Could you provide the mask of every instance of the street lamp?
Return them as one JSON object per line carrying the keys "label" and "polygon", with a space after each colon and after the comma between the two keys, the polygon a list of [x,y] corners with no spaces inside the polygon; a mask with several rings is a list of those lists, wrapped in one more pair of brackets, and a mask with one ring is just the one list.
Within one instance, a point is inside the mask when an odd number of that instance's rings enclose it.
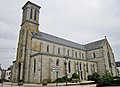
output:
{"label": "street lamp", "polygon": [[65,64],[64,62],[65,66],[65,71],[66,77],[65,75],[66,79],[66,87],[67,85],[67,79],[68,81],[67,77],[68,79],[67,74],[67,64],[68,56],[63,57],[65,58]]}

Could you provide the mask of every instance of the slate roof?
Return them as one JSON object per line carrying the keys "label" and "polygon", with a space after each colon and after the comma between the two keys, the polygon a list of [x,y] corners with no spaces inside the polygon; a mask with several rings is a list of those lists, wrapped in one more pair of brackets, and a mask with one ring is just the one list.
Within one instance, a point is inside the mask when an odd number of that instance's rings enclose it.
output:
{"label": "slate roof", "polygon": [[105,40],[106,39],[104,39],[90,43],[83,45],[77,43],[67,40],[54,36],[43,32],[33,33],[35,32],[31,33],[34,35],[32,37],[37,39],[44,40],[58,44],[67,46],[75,48],[86,51],[87,50],[91,50],[96,49],[102,47]]}
{"label": "slate roof", "polygon": [[84,45],[79,44],[71,41],[60,38],[46,33],[40,32],[38,33],[33,33],[33,38],[44,40],[58,44],[67,46],[79,49],[83,50],[87,50],[86,49],[84,46]]}
{"label": "slate roof", "polygon": [[105,39],[101,39],[103,40],[100,40],[86,44],[84,45],[86,49],[87,50],[91,50],[95,49],[100,48],[102,47],[105,41]]}

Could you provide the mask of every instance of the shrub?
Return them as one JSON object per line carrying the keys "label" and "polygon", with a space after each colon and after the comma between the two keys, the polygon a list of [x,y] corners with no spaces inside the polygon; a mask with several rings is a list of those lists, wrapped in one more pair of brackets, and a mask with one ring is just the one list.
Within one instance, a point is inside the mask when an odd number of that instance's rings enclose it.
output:
{"label": "shrub", "polygon": [[65,76],[61,78],[65,81],[69,79]]}
{"label": "shrub", "polygon": [[89,75],[88,78],[88,80],[93,80],[91,81],[99,82],[97,81],[101,78],[100,77],[98,73],[93,73],[93,75]]}
{"label": "shrub", "polygon": [[75,73],[73,73],[72,76],[72,78],[79,78],[79,74]]}
{"label": "shrub", "polygon": [[113,78],[110,73],[106,72],[103,76],[101,76],[98,74],[97,73],[93,73],[93,75],[89,75],[88,78],[88,80],[92,80],[96,82],[100,85],[112,85],[113,79]]}
{"label": "shrub", "polygon": [[64,79],[60,78],[58,78],[58,80],[57,78],[55,82],[64,82]]}
{"label": "shrub", "polygon": [[66,80],[69,81],[72,79],[70,78],[68,79],[65,75],[64,77],[56,79],[55,82],[66,82]]}
{"label": "shrub", "polygon": [[68,78],[68,82],[71,82],[72,80],[72,78]]}
{"label": "shrub", "polygon": [[112,81],[113,83],[113,78],[111,74],[107,72],[106,73],[106,74],[102,76],[100,76],[98,80],[98,84],[103,86],[104,84],[105,86],[108,85],[106,86],[111,85],[113,84]]}

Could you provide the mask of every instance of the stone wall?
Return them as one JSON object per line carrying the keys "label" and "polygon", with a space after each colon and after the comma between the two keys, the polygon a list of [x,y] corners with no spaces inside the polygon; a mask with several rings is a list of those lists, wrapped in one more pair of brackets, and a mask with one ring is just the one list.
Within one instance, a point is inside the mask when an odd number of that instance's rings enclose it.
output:
{"label": "stone wall", "polygon": [[[52,71],[52,67],[58,67],[59,67],[60,70],[58,74],[58,78],[61,78],[65,76],[66,75],[65,72],[65,61],[66,59],[62,57],[59,57],[47,54],[39,54],[35,56],[34,55],[31,59],[30,74],[30,82],[33,83],[38,83],[44,80],[44,79],[48,79],[50,81],[55,81],[56,79],[56,72],[54,72]],[[68,58],[67,63],[67,73],[69,78],[71,78],[72,74],[75,73],[75,72],[80,74],[81,75],[82,75],[83,79],[81,80],[87,80],[87,76],[92,74],[93,72],[91,69],[92,68],[91,65],[94,65],[95,70],[94,72],[97,72],[97,64],[93,62],[89,62],[80,60],[77,59],[77,60],[70,58]],[[71,70],[69,74],[68,70],[68,64],[70,61],[70,66],[71,66],[70,68]],[[59,59],[59,65],[57,66],[56,63],[57,59]],[[35,59],[36,61],[36,66],[34,67],[34,61]],[[81,64],[82,69],[80,70],[80,62]],[[86,64],[88,64],[88,68],[87,69]],[[34,73],[34,68],[35,68],[36,69]],[[82,71],[82,74],[79,73],[81,73],[80,71]],[[86,68],[83,68],[84,67]]]}

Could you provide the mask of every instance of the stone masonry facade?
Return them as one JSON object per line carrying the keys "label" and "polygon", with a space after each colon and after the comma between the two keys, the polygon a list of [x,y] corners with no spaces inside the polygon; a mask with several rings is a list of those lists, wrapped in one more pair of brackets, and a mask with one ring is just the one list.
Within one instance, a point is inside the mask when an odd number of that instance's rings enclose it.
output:
{"label": "stone masonry facade", "polygon": [[114,53],[113,55],[112,49],[107,39],[108,38],[105,38],[101,40],[93,42],[83,45],[73,42],[64,39],[39,31],[39,10],[41,7],[29,1],[22,7],[23,11],[22,22],[19,37],[19,39],[17,51],[16,61],[13,62],[12,75],[12,81],[15,82],[22,81],[26,83],[40,83],[44,80],[46,79],[50,82],[55,81],[57,77],[56,72],[52,69],[56,68],[59,69],[58,75],[58,79],[63,77],[67,74],[68,78],[70,78],[74,72],[80,75],[80,80],[88,80],[87,76],[92,74],[95,72],[99,73],[101,75],[107,71],[112,74],[110,75],[116,76],[116,67],[114,57]]}

